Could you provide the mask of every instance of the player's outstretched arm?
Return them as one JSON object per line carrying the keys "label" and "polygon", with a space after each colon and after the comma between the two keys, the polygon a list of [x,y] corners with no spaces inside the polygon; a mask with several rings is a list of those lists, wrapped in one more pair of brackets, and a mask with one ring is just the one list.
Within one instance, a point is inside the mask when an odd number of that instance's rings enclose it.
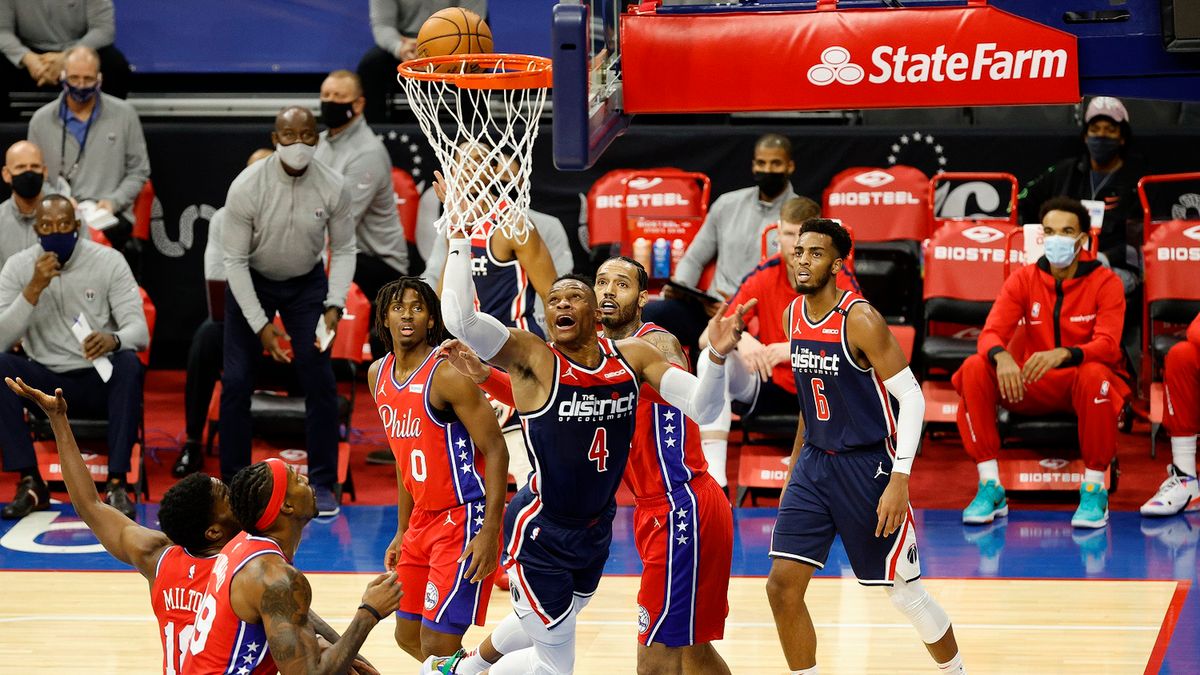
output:
{"label": "player's outstretched arm", "polygon": [[435,370],[433,400],[434,406],[449,405],[466,428],[477,449],[483,454],[485,461],[485,507],[478,533],[466,546],[458,562],[472,558],[463,576],[474,584],[484,580],[496,569],[500,544],[501,524],[507,488],[509,458],[506,444],[492,408],[477,385],[470,379],[453,368],[442,368]]}
{"label": "player's outstretched arm", "polygon": [[368,585],[363,601],[346,631],[332,647],[322,650],[310,619],[311,587],[302,573],[281,559],[270,556],[251,568],[251,578],[240,584],[236,583],[233,591],[235,608],[244,601],[256,608],[264,626],[271,654],[281,675],[328,675],[347,672],[370,631],[383,618],[397,609],[401,593],[395,573],[380,575]]}
{"label": "player's outstretched arm", "polygon": [[554,261],[546,245],[535,228],[529,226],[524,241],[512,241],[513,251],[519,264],[527,273],[530,281],[539,297],[545,303],[556,276]]}
{"label": "player's outstretched arm", "polygon": [[134,567],[147,579],[153,580],[158,560],[164,548],[171,545],[171,541],[160,531],[142,527],[116,509],[102,502],[70,428],[67,413],[67,404],[60,388],[51,396],[18,379],[5,378],[5,383],[14,393],[36,403],[48,417],[55,437],[64,479],[72,504],[105,549],[115,558]]}

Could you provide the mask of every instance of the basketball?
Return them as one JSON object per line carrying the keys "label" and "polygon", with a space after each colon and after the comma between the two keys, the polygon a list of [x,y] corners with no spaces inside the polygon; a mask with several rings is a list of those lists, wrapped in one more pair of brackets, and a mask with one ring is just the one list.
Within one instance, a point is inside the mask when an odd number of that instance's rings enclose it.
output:
{"label": "basketball", "polygon": [[452,55],[490,53],[493,49],[493,40],[491,30],[480,16],[463,8],[451,7],[439,11],[431,15],[420,28],[417,39],[417,54],[418,58]]}

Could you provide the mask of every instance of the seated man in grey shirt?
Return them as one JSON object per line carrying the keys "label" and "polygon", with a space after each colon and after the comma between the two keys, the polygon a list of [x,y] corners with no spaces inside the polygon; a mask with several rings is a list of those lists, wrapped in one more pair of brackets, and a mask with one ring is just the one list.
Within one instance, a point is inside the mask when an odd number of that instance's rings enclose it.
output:
{"label": "seated man in grey shirt", "polygon": [[[136,514],[125,482],[142,415],[143,368],[135,353],[148,345],[149,336],[140,294],[128,266],[119,253],[80,237],[74,205],[65,197],[54,195],[42,198],[37,207],[34,226],[40,242],[11,257],[0,271],[0,377],[17,378],[48,393],[60,387],[71,402],[73,416],[105,417],[108,421],[108,503],[133,519]],[[39,471],[29,428],[24,419],[23,399],[6,387],[0,390],[0,446],[3,450],[3,470],[21,473],[15,497],[0,513],[4,519],[17,519],[49,506],[49,493]],[[72,326],[78,322],[89,330],[82,341],[76,337]],[[20,340],[25,355],[12,354],[8,348]]]}
{"label": "seated man in grey shirt", "polygon": [[35,211],[44,191],[45,178],[47,174],[41,151],[36,145],[27,141],[18,141],[7,149],[2,174],[4,182],[12,189],[12,197],[0,204],[0,267],[12,255],[37,243],[37,235],[34,229]]}
{"label": "seated man in grey shirt", "polygon": [[142,128],[137,113],[129,103],[101,91],[106,75],[101,72],[99,56],[90,47],[76,46],[67,51],[65,59],[65,91],[55,100],[39,109],[30,120],[27,138],[42,149],[49,177],[61,178],[75,201],[93,200],[116,216],[120,222],[104,231],[116,250],[124,251],[137,277],[139,271],[136,254],[137,244],[131,237],[133,222],[133,203],[150,176],[150,164]]}
{"label": "seated man in grey shirt", "polygon": [[366,101],[365,115],[368,122],[379,123],[387,121],[389,112],[387,101],[398,91],[397,66],[403,61],[416,58],[416,38],[422,25],[431,14],[448,7],[461,7],[486,19],[487,13],[487,0],[369,0],[369,13],[371,29],[375,44],[363,57],[358,66],[357,72],[363,84]]}
{"label": "seated man in grey shirt", "polygon": [[78,44],[97,50],[101,61],[101,68],[108,76],[105,89],[108,93],[123,99],[127,96],[130,67],[123,54],[113,46],[115,31],[113,0],[82,0],[84,2],[0,0],[0,77],[0,116],[11,114],[8,98],[9,91],[28,91],[40,88],[59,88],[65,51]]}
{"label": "seated man in grey shirt", "polygon": [[[225,203],[222,239],[227,277],[220,428],[221,474],[226,480],[251,463],[250,397],[253,391],[258,357],[264,349],[278,362],[292,362],[305,395],[308,472],[320,515],[333,516],[340,510],[333,491],[337,475],[338,418],[336,387],[328,351],[317,348],[316,327],[319,320],[330,333],[336,330],[354,272],[356,249],[349,195],[342,176],[314,157],[319,136],[315,119],[308,109],[292,106],[278,113],[272,135],[276,154],[247,167],[232,183]],[[331,252],[328,278],[321,262],[327,239]],[[284,336],[271,321],[278,311],[287,330]],[[281,347],[280,338],[290,336],[291,354]]]}

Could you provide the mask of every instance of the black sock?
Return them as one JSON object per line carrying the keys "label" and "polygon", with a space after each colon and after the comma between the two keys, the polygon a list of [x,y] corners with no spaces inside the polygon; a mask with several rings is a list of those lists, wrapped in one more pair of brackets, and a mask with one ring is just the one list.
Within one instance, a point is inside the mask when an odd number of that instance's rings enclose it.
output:
{"label": "black sock", "polygon": [[27,477],[33,477],[36,482],[44,482],[41,477],[39,469],[36,465],[29,468],[19,470],[21,480]]}
{"label": "black sock", "polygon": [[118,474],[110,473],[108,479],[109,484],[118,486],[123,487],[127,487],[127,480],[125,474]]}

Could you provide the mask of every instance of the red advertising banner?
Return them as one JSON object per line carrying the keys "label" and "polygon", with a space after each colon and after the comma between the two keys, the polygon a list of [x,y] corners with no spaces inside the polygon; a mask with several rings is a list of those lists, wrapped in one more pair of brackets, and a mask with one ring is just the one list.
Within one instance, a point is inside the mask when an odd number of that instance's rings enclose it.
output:
{"label": "red advertising banner", "polygon": [[625,112],[631,113],[724,112],[763,110],[803,110],[1078,103],[1080,92],[1076,38],[1069,34],[972,0],[966,6],[837,10],[835,2],[820,2],[813,11],[762,11],[707,14],[655,13],[657,3],[646,3],[620,20]]}
{"label": "red advertising banner", "polygon": [[[1085,465],[1083,460],[1077,457],[1072,459],[1048,457],[1029,451],[1001,451],[999,462],[999,473],[1001,482],[1008,491],[1078,491],[1085,475]],[[1111,488],[1111,469],[1105,471],[1104,484],[1106,489]]]}
{"label": "red advertising banner", "polygon": [[[35,452],[42,477],[47,481],[55,482],[62,481],[62,471],[55,441],[35,441],[34,446]],[[93,452],[81,446],[81,455],[88,470],[96,482],[103,482],[107,480],[108,468],[108,455]],[[137,483],[140,478],[141,457],[142,449],[140,444],[135,443],[132,449],[131,460],[131,470],[127,475],[128,482],[132,485]],[[98,441],[98,445],[105,446],[104,441]],[[83,446],[89,445],[83,442]]]}

